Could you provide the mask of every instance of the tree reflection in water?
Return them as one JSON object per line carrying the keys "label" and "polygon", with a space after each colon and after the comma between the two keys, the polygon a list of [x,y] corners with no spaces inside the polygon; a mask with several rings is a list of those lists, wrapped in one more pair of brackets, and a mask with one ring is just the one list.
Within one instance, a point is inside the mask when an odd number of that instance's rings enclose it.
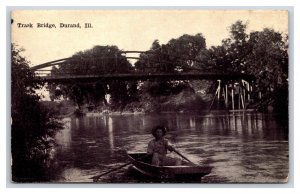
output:
{"label": "tree reflection in water", "polygon": [[[208,164],[214,166],[212,173],[203,178],[204,183],[243,183],[284,182],[288,172],[288,141],[287,136],[288,132],[279,126],[273,116],[254,112],[213,112],[209,114],[198,115],[194,114],[168,114],[112,115],[89,117],[71,118],[65,128],[56,137],[60,147],[55,161],[62,166],[63,170],[58,181],[65,182],[91,182],[91,177],[123,164],[128,161],[124,150],[137,151],[145,151],[148,143],[152,137],[149,130],[155,125],[161,124],[169,126],[167,137],[177,148],[182,153],[194,162],[200,164]],[[98,181],[103,182],[114,182],[118,183],[137,182],[153,182],[153,180],[135,177],[126,168],[108,175]]]}

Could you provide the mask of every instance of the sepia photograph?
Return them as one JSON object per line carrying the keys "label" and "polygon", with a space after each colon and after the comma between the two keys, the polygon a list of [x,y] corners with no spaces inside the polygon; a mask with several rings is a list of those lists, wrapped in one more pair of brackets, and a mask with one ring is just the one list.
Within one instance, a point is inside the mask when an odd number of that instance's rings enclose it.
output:
{"label": "sepia photograph", "polygon": [[81,183],[104,184],[112,183],[147,184],[224,184],[258,183],[287,184],[289,180],[289,95],[289,10],[255,9],[250,10],[208,9],[190,9],[66,10],[28,10],[15,9],[10,12],[11,20],[10,68],[11,72],[11,119],[10,182],[15,183]]}

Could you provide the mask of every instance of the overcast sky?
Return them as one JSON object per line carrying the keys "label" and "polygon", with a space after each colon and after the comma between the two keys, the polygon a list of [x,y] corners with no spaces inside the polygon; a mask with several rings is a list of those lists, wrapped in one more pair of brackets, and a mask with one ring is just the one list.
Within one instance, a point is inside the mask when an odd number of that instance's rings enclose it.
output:
{"label": "overcast sky", "polygon": [[[287,11],[275,11],[268,10],[254,11],[210,10],[153,10],[93,11],[35,11],[27,10],[12,12],[12,17],[14,21],[12,25],[12,42],[21,46],[26,50],[24,54],[33,65],[37,65],[42,63],[72,56],[76,52],[89,49],[96,45],[115,45],[124,50],[133,50],[144,51],[148,50],[155,39],[158,39],[161,44],[167,43],[170,39],[179,37],[184,34],[194,35],[198,33],[202,33],[206,40],[207,47],[221,44],[221,40],[229,36],[228,27],[239,19],[248,23],[248,32],[259,30],[266,28],[272,28],[279,32],[288,33],[288,16]],[[60,28],[60,23],[71,24],[80,23],[81,28]],[[37,23],[42,23],[55,24],[56,28],[36,28]],[[18,23],[27,24],[32,23],[34,28],[26,28],[18,27]],[[94,28],[84,28],[84,23],[91,23]]]}

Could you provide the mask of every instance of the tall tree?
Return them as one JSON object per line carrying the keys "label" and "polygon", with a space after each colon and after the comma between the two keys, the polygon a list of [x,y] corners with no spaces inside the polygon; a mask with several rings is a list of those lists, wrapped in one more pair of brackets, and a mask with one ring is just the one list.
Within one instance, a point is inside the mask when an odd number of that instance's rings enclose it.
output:
{"label": "tall tree", "polygon": [[[254,75],[256,78],[256,85],[255,89],[257,92],[261,92],[264,97],[261,102],[260,105],[262,109],[266,109],[268,105],[273,105],[277,112],[287,112],[288,104],[288,44],[287,39],[281,33],[274,31],[276,30],[266,28],[261,31],[255,31],[248,34],[246,33],[247,23],[243,23],[242,21],[238,21],[230,27],[230,37],[222,41],[222,45],[220,46],[213,47],[208,50],[207,59],[209,66],[212,66],[211,71],[226,73],[234,72],[239,73],[245,73]],[[282,105],[282,104],[284,104],[284,109]]]}
{"label": "tall tree", "polygon": [[208,64],[213,67],[213,71],[216,71],[220,73],[232,73],[230,72],[240,73],[245,72],[246,69],[247,57],[251,51],[248,45],[248,39],[249,35],[246,33],[247,23],[243,23],[243,22],[239,20],[231,25],[229,30],[230,32],[230,37],[226,39],[222,40],[222,46],[214,46],[209,49],[208,54]]}
{"label": "tall tree", "polygon": [[[172,39],[166,44],[160,45],[158,40],[155,40],[152,44],[149,51],[140,55],[140,59],[135,64],[137,71],[142,71],[150,73],[174,73],[192,71],[195,69],[199,69],[204,65],[202,64],[199,56],[203,56],[200,53],[206,50],[206,46],[205,39],[201,33],[194,35],[189,35],[185,34],[176,39]],[[177,93],[181,90],[189,86],[187,82],[182,82],[158,81],[149,83],[145,83],[142,89],[142,93],[147,92],[153,97],[158,96],[162,96]]]}
{"label": "tall tree", "polygon": [[160,45],[158,40],[154,41],[149,51],[140,55],[140,59],[135,65],[137,69],[149,72],[171,72],[186,71],[190,71],[190,67],[192,67],[197,63],[197,59],[202,51],[206,49],[206,44],[205,39],[201,33],[194,35],[189,35],[185,34],[176,39],[172,39],[166,44]]}
{"label": "tall tree", "polygon": [[181,36],[177,39],[171,39],[168,43],[168,53],[170,56],[170,60],[177,65],[176,68],[181,70],[184,71],[190,71],[192,66],[193,68],[195,65],[199,67],[202,64],[199,64],[199,60],[198,59],[201,55],[200,53],[204,50],[206,50],[206,43],[205,39],[201,33],[199,33],[195,35],[191,35],[185,34]]}
{"label": "tall tree", "polygon": [[247,73],[252,74],[256,76],[256,83],[258,87],[257,90],[261,92],[263,96],[261,108],[265,109],[268,105],[272,105],[277,113],[282,114],[287,121],[288,111],[288,44],[287,39],[282,34],[271,29],[266,28],[261,31],[252,32],[249,39],[248,44],[251,51],[247,57],[247,62],[248,60],[246,71]]}
{"label": "tall tree", "polygon": [[288,77],[288,56],[287,43],[281,33],[276,32],[272,29],[264,29],[263,31],[257,32],[252,32],[249,39],[248,44],[251,49],[251,51],[247,57],[248,62],[247,67],[247,72],[255,75],[259,78],[258,83],[260,87],[265,89],[268,87],[272,89],[275,89],[286,82]]}
{"label": "tall tree", "polygon": [[[123,56],[121,50],[119,50],[117,46],[96,46],[91,49],[86,50],[82,52],[78,52],[72,56],[70,60],[69,60],[58,68],[54,68],[51,72],[55,75],[59,74],[70,75],[103,75],[103,79],[98,81],[94,83],[86,84],[82,83],[78,83],[70,85],[60,85],[55,87],[59,89],[64,91],[59,93],[71,98],[80,108],[82,104],[87,103],[99,104],[99,101],[106,102],[105,95],[110,91],[112,98],[115,103],[122,101],[122,103],[127,103],[129,97],[127,94],[127,84],[123,82],[106,82],[104,77],[108,74],[126,73],[133,72],[134,69],[125,56]],[[117,88],[117,90],[113,90],[108,88]]]}
{"label": "tall tree", "polygon": [[40,98],[35,91],[41,88],[41,85],[34,81],[36,79],[34,74],[29,70],[29,63],[25,58],[21,56],[22,49],[19,49],[16,45],[12,44],[11,57],[12,78],[11,87],[11,100],[12,104],[11,109],[11,116],[12,120],[11,127],[11,135],[12,175],[13,181],[21,182],[22,181],[44,181],[48,179],[47,174],[47,162],[50,156],[50,152],[54,145],[54,140],[53,138],[57,130],[61,129],[62,126],[53,113],[38,102]]}

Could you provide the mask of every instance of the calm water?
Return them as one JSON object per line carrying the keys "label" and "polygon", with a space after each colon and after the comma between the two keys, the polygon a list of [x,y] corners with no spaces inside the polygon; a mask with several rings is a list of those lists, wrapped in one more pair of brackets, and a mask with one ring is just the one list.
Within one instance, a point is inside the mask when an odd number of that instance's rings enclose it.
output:
{"label": "calm water", "polygon": [[[55,164],[60,168],[54,172],[57,176],[59,182],[92,182],[91,177],[102,173],[128,162],[125,151],[145,151],[148,143],[152,138],[150,130],[154,125],[163,124],[170,128],[166,138],[184,155],[195,163],[205,165],[209,164],[214,167],[211,173],[203,178],[202,183],[248,183],[285,182],[288,175],[288,140],[287,133],[281,129],[272,116],[258,113],[223,113],[217,112],[203,115],[189,114],[157,114],[91,116],[87,116],[79,118],[64,118],[65,128],[57,134],[56,138],[59,146],[56,151]],[[120,170],[99,178],[99,183],[146,183],[155,181],[136,174],[130,168],[126,167]],[[171,153],[175,157],[179,157]]]}

